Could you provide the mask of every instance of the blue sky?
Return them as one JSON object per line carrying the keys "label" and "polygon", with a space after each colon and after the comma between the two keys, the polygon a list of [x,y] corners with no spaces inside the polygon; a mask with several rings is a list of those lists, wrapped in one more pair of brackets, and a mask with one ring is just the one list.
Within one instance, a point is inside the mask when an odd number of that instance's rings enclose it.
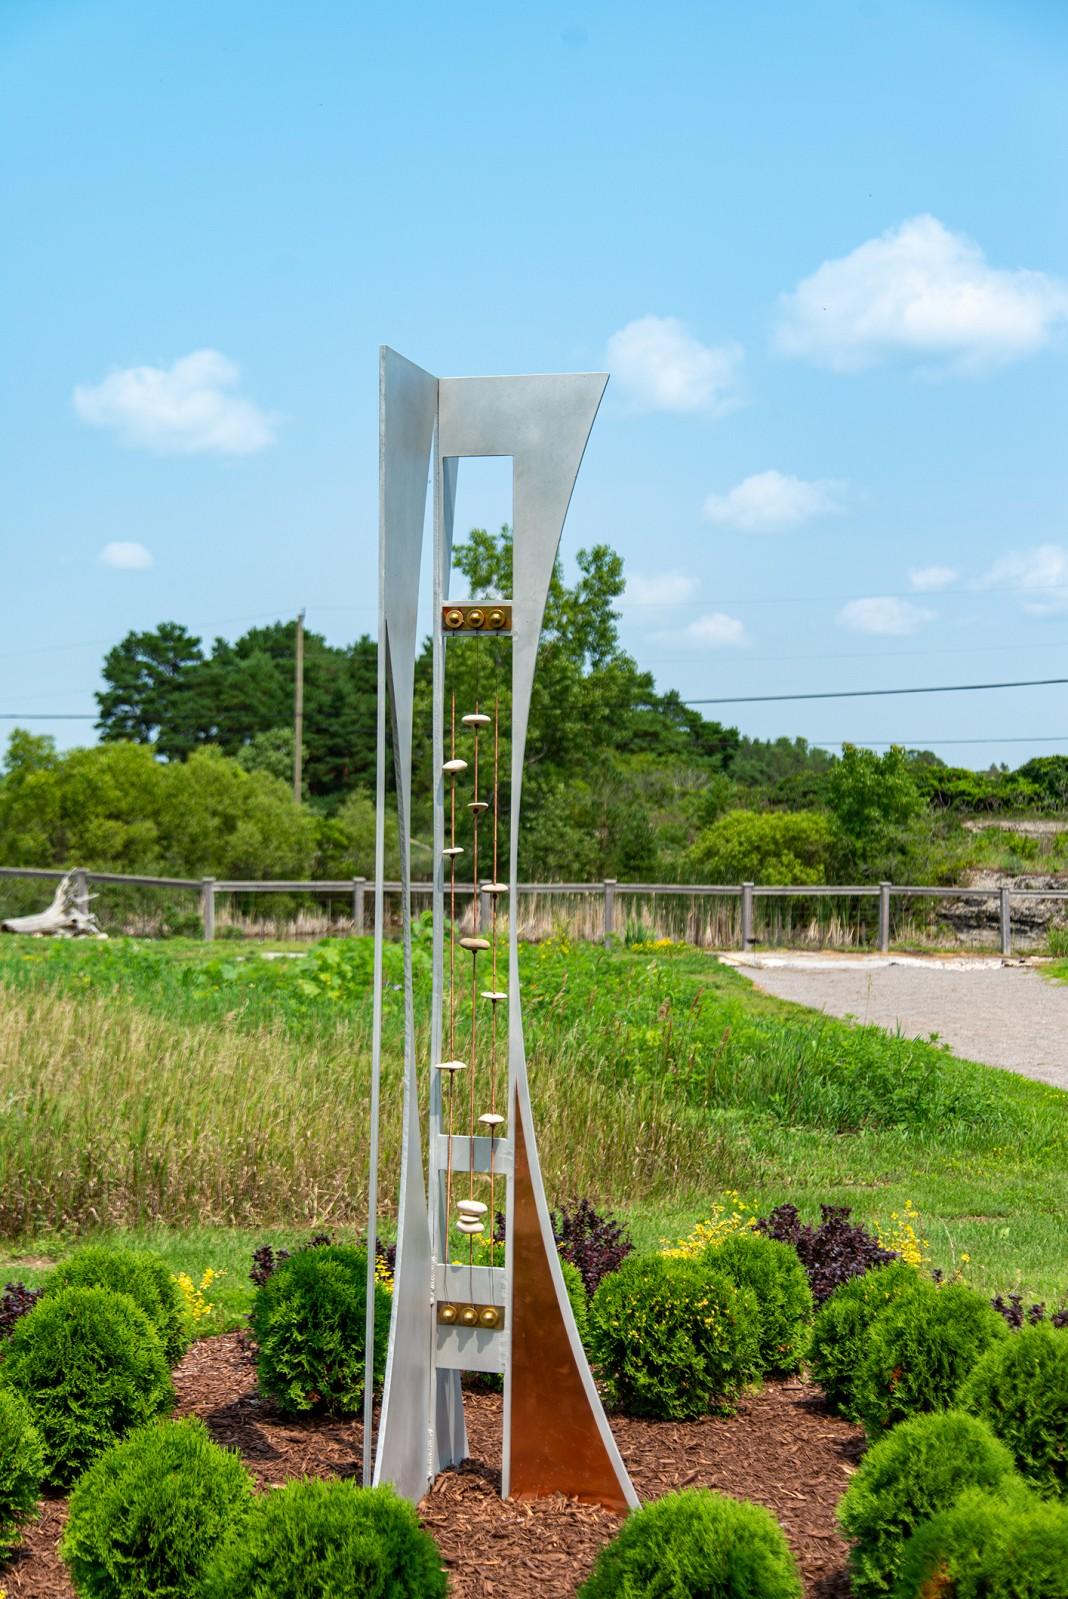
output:
{"label": "blue sky", "polygon": [[[565,530],[565,553],[603,538],[627,559],[626,643],[661,683],[691,698],[1068,676],[1066,61],[1068,10],[1054,0],[704,4],[481,5],[22,0],[0,9],[5,383],[0,390],[1,707],[67,744],[91,738],[91,723],[34,721],[34,713],[92,711],[103,649],[127,631],[173,617],[208,638],[307,607],[309,624],[337,642],[374,628],[378,344],[386,342],[437,373],[603,369],[613,372]],[[712,712],[754,734],[919,743],[973,765],[1068,749],[1068,687],[963,695],[731,707]],[[504,473],[485,465],[461,483],[461,517],[492,524],[508,514]]]}

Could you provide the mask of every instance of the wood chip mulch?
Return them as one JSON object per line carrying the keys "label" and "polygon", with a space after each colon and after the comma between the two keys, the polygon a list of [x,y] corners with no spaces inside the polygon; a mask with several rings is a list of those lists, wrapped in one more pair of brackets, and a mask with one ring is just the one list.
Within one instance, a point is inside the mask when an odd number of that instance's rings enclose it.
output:
{"label": "wood chip mulch", "polygon": [[[675,1424],[612,1418],[612,1429],[642,1501],[683,1486],[704,1485],[766,1505],[779,1519],[798,1559],[809,1599],[849,1599],[845,1545],[835,1525],[834,1508],[863,1449],[859,1430],[829,1413],[816,1387],[800,1380],[785,1380],[744,1398],[735,1416]],[[501,1399],[496,1395],[471,1391],[464,1396],[472,1457],[440,1477],[419,1507],[421,1519],[437,1540],[448,1568],[452,1599],[508,1599],[536,1592],[540,1599],[571,1599],[601,1548],[620,1527],[617,1515],[558,1497],[531,1504],[500,1501]],[[276,1486],[301,1475],[360,1475],[363,1431],[358,1421],[290,1420],[258,1395],[250,1347],[244,1334],[232,1333],[196,1342],[175,1373],[179,1414],[200,1414],[219,1443],[239,1449],[261,1487]],[[56,1547],[67,1512],[63,1499],[49,1499],[0,1577],[10,1599],[75,1599]]]}

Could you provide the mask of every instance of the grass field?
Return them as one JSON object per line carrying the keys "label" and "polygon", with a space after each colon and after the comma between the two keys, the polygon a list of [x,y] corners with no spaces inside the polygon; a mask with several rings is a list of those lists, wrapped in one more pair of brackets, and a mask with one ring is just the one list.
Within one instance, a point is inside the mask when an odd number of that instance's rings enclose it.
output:
{"label": "grass field", "polygon": [[[582,1194],[625,1214],[641,1248],[684,1234],[729,1189],[760,1211],[788,1199],[813,1218],[821,1202],[850,1204],[858,1218],[888,1221],[910,1200],[919,1210],[933,1263],[953,1270],[967,1255],[966,1275],[983,1289],[1012,1289],[1055,1302],[1068,1295],[1068,1242],[1064,1221],[1068,1159],[1068,1095],[954,1057],[936,1043],[896,1039],[776,1001],[706,955],[680,946],[603,949],[551,941],[522,950],[524,1012],[540,1150],[551,1200]],[[258,1241],[290,1241],[315,1227],[359,1229],[365,1222],[371,941],[353,938],[266,960],[262,944],[52,944],[9,937],[0,941],[0,1275],[30,1279],[83,1234],[103,1230],[152,1242],[195,1278],[208,1265],[228,1273],[214,1294],[224,1326],[246,1308],[248,1256]],[[383,1195],[396,1190],[400,1066],[399,951],[387,957]],[[417,1007],[427,1008],[429,955],[422,931],[416,949]]]}

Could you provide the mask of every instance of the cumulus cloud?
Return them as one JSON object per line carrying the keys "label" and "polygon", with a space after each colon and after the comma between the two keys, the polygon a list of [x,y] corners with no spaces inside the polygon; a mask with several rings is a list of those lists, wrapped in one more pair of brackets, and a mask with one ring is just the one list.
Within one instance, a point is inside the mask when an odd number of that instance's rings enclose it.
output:
{"label": "cumulus cloud", "polygon": [[911,587],[917,592],[935,592],[951,586],[958,578],[959,574],[956,570],[943,565],[932,565],[927,567],[910,570],[909,577]]}
{"label": "cumulus cloud", "polygon": [[1023,550],[1011,552],[995,561],[988,570],[973,586],[980,589],[1006,588],[1019,590],[1023,610],[1033,616],[1050,616],[1068,611],[1068,550],[1059,545],[1048,543]]}
{"label": "cumulus cloud", "polygon": [[974,373],[1033,354],[1049,341],[1056,327],[1068,317],[1068,282],[1035,271],[992,267],[975,241],[947,229],[936,217],[921,214],[864,243],[842,258],[825,261],[790,293],[780,297],[775,343],[780,351],[843,372],[855,371],[898,356],[926,359],[946,369]]}
{"label": "cumulus cloud", "polygon": [[634,572],[628,577],[622,604],[646,607],[659,607],[680,604],[691,598],[698,588],[698,579],[679,572],[666,572],[650,576]]}
{"label": "cumulus cloud", "polygon": [[255,453],[275,442],[275,422],[254,403],[235,392],[239,379],[239,367],[216,350],[202,349],[178,359],[169,367],[139,366],[114,371],[97,384],[78,385],[73,392],[74,409],[81,420],[90,425],[112,430],[123,445],[168,454],[208,453],[241,455]]}
{"label": "cumulus cloud", "polygon": [[153,567],[152,553],[141,543],[134,541],[129,542],[117,541],[108,543],[100,552],[99,559],[101,563],[118,570],[143,570]]}
{"label": "cumulus cloud", "polygon": [[713,523],[734,526],[750,531],[774,531],[796,526],[821,515],[840,513],[844,484],[830,480],[808,481],[773,470],[748,476],[725,494],[709,494],[704,503],[704,517]]}
{"label": "cumulus cloud", "polygon": [[839,623],[850,630],[867,634],[900,636],[914,633],[925,623],[934,619],[936,613],[918,606],[909,601],[892,596],[861,597],[844,605],[838,615]]}
{"label": "cumulus cloud", "polygon": [[716,346],[702,344],[678,318],[650,315],[634,320],[609,337],[606,360],[616,382],[639,408],[680,413],[701,412],[719,416],[736,404],[743,350],[739,344]]}
{"label": "cumulus cloud", "polygon": [[697,618],[688,624],[682,632],[684,638],[698,645],[714,648],[746,647],[751,641],[741,620],[721,612],[712,612]]}

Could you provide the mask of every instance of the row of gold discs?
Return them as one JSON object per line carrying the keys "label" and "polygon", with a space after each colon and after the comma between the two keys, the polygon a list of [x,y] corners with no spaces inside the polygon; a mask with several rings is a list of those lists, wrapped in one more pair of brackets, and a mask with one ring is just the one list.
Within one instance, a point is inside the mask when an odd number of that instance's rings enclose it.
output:
{"label": "row of gold discs", "polygon": [[[446,1214],[452,1218],[454,1106],[454,1084],[462,1072],[468,1073],[469,1194],[457,1202],[456,1229],[468,1238],[470,1259],[475,1239],[485,1232],[487,1211],[493,1217],[495,1198],[495,1142],[506,1119],[497,1110],[497,1007],[508,998],[497,986],[497,928],[499,895],[507,892],[507,885],[497,881],[499,822],[499,711],[496,705],[494,718],[477,709],[461,717],[462,725],[473,734],[473,799],[467,803],[473,822],[472,879],[475,888],[473,934],[456,939],[456,896],[457,864],[464,851],[456,842],[457,781],[468,769],[468,762],[456,755],[456,710],[453,698],[450,729],[450,758],[443,763],[443,772],[449,783],[449,842],[443,852],[450,869],[450,979],[449,1034],[451,1059],[436,1064],[448,1082],[448,1161],[446,1185]],[[472,956],[470,992],[470,1061],[457,1059],[455,1040],[458,989],[455,970],[457,945]],[[478,1058],[478,1000],[490,1004],[490,1109],[476,1115],[476,1082]],[[442,1305],[439,1320],[470,1326],[497,1327],[501,1321],[496,1307]],[[480,1126],[491,1139],[489,1163],[490,1206],[474,1195],[475,1136]],[[492,726],[494,744],[492,802],[479,798],[480,736]],[[492,810],[492,880],[478,883],[480,822]],[[491,988],[479,990],[477,977],[478,957],[490,952],[492,965]],[[482,935],[480,891],[492,897],[491,938]],[[490,1231],[490,1265],[493,1266],[494,1240]]]}

